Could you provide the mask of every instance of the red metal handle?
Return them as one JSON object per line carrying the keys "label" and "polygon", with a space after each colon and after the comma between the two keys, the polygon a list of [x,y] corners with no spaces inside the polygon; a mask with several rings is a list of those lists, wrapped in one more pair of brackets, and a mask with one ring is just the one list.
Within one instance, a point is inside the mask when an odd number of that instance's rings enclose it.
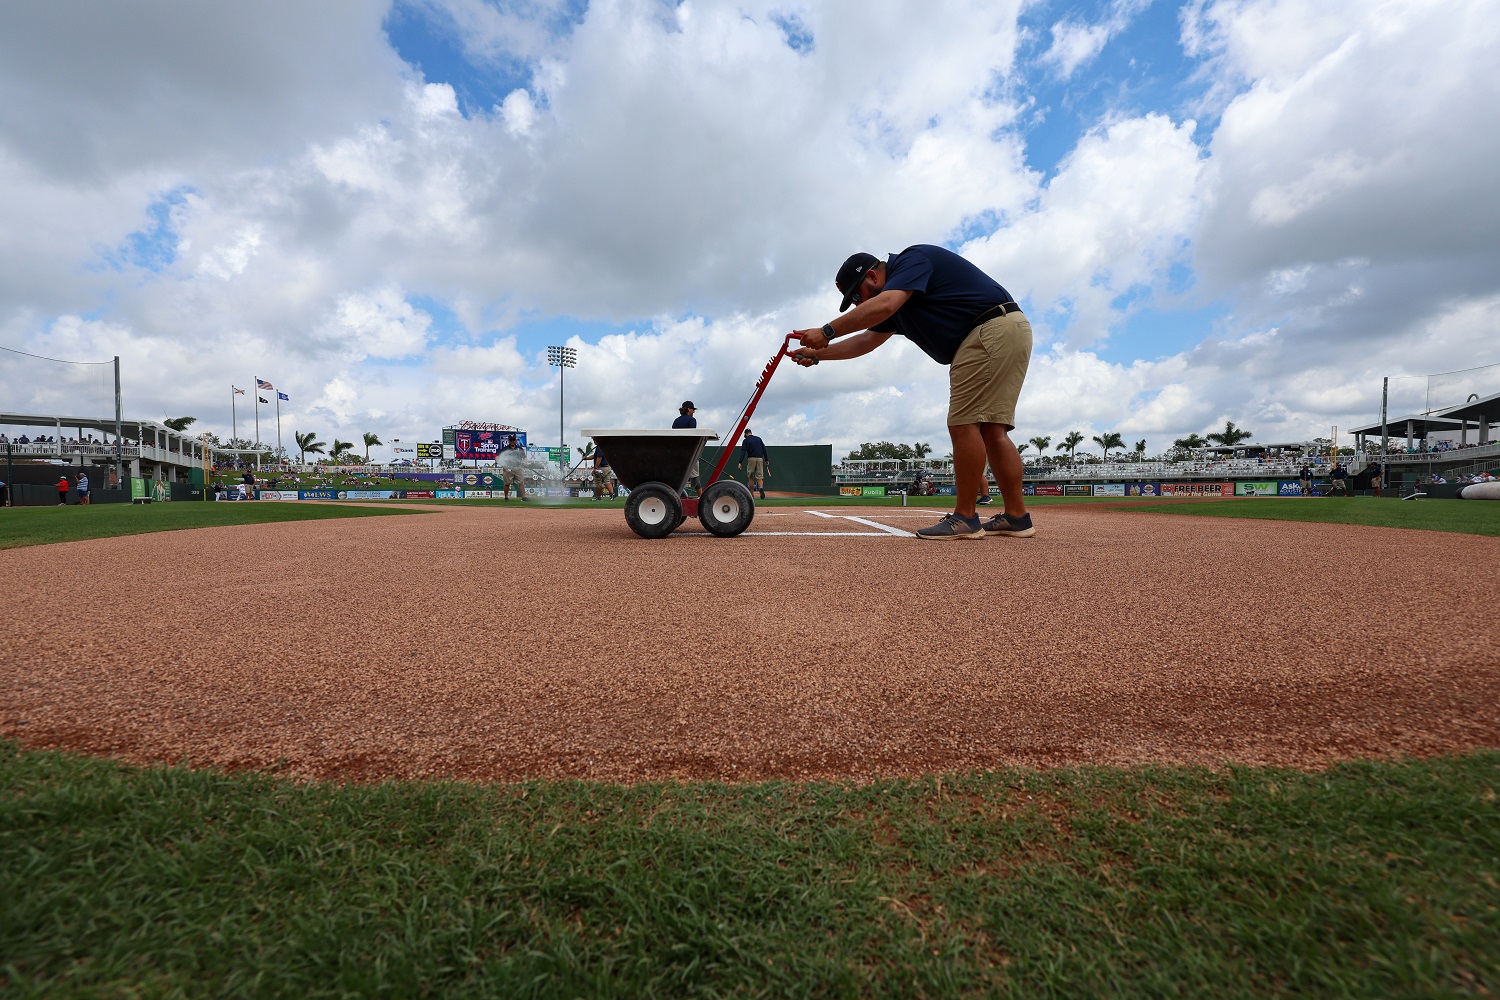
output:
{"label": "red metal handle", "polygon": [[789,348],[792,341],[802,339],[794,332],[786,335],[780,349],[767,364],[756,384],[756,389],[745,409],[744,413],[724,447],[720,457],[708,481],[704,484],[705,488],[718,480],[751,417],[773,374],[782,359],[790,353]]}

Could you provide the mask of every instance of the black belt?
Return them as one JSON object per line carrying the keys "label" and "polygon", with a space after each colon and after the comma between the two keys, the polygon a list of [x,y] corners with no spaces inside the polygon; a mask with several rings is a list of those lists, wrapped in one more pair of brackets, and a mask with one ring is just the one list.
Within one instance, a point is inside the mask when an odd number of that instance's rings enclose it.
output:
{"label": "black belt", "polygon": [[990,320],[1004,316],[1014,312],[1021,312],[1021,307],[1016,303],[1012,301],[999,304],[988,309],[976,316],[971,323],[970,329],[982,325]]}

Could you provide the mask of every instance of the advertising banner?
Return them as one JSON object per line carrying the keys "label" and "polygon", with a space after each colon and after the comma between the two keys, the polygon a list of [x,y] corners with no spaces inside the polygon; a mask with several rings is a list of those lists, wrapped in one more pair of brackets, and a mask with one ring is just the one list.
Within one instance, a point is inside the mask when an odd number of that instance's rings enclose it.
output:
{"label": "advertising banner", "polygon": [[1085,484],[1063,484],[1063,496],[1092,496],[1092,486]]}
{"label": "advertising banner", "polygon": [[1036,496],[1036,484],[1023,484],[1023,489],[1022,491],[1024,496]]}
{"label": "advertising banner", "polygon": [[433,491],[422,491],[406,490],[405,493],[405,499],[434,499],[437,494]]}
{"label": "advertising banner", "polygon": [[1235,482],[1234,487],[1234,496],[1275,496],[1278,492],[1277,482],[1267,481],[1249,481],[1247,482]]}
{"label": "advertising banner", "polygon": [[886,487],[882,486],[862,486],[860,495],[864,497],[883,497],[887,496]]}
{"label": "advertising banner", "polygon": [[1121,497],[1125,496],[1125,488],[1124,484],[1095,484],[1093,487],[1093,496],[1100,497]]}
{"label": "advertising banner", "polygon": [[840,487],[840,495],[854,497],[862,495],[862,487],[846,485]]}
{"label": "advertising banner", "polygon": [[439,459],[443,457],[443,447],[441,443],[435,442],[433,443],[418,443],[416,447],[416,454],[418,459]]}
{"label": "advertising banner", "polygon": [[517,446],[526,449],[526,431],[455,430],[453,434],[454,438],[454,458],[463,461],[474,460],[490,463],[495,462],[500,451],[513,437]]}
{"label": "advertising banner", "polygon": [[592,488],[588,488],[579,488],[576,493],[576,496],[581,499],[595,499],[595,492]]}
{"label": "advertising banner", "polygon": [[487,472],[463,472],[455,474],[456,485],[460,484],[465,488],[471,487],[488,490],[503,486],[499,475]]}
{"label": "advertising banner", "polygon": [[549,447],[547,450],[548,455],[547,459],[550,463],[559,464],[567,464],[569,457],[568,449],[565,447]]}
{"label": "advertising banner", "polygon": [[393,445],[392,450],[393,454],[400,455],[415,455],[417,450],[413,447],[408,447],[400,445]]}
{"label": "advertising banner", "polygon": [[388,490],[350,490],[341,491],[339,495],[340,499],[359,500],[383,500],[400,498],[400,491]]}
{"label": "advertising banner", "polygon": [[259,493],[258,499],[262,500],[281,501],[295,501],[299,499],[298,491],[289,491],[271,490],[261,489]]}
{"label": "advertising banner", "polygon": [[476,498],[490,498],[494,495],[493,491],[486,489],[470,489],[466,488],[462,491],[462,495],[465,499]]}
{"label": "advertising banner", "polygon": [[1064,490],[1062,484],[1050,483],[1038,483],[1035,487],[1035,496],[1064,496]]}
{"label": "advertising banner", "polygon": [[338,491],[331,489],[303,489],[297,491],[298,499],[305,500],[329,500],[338,499]]}
{"label": "advertising banner", "polygon": [[1161,496],[1158,484],[1154,483],[1133,483],[1131,484],[1126,484],[1126,496]]}
{"label": "advertising banner", "polygon": [[1162,496],[1184,497],[1233,496],[1233,483],[1163,483],[1160,487]]}
{"label": "advertising banner", "polygon": [[456,499],[461,498],[461,491],[455,490],[439,490],[435,492],[435,499]]}
{"label": "advertising banner", "polygon": [[935,488],[935,495],[944,496],[956,496],[956,486],[942,485]]}
{"label": "advertising banner", "polygon": [[1303,495],[1300,481],[1278,481],[1278,496],[1284,496],[1299,497]]}

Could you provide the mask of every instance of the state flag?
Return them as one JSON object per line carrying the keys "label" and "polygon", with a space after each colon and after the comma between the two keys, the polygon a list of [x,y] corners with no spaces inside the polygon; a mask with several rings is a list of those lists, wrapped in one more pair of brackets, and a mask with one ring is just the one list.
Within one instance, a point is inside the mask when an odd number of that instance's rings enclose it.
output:
{"label": "state flag", "polygon": [[246,390],[236,387],[232,386],[233,392],[235,394],[239,394],[241,395],[246,394]]}
{"label": "state flag", "polygon": [[289,401],[289,396],[284,393],[278,392],[278,399],[284,401]]}

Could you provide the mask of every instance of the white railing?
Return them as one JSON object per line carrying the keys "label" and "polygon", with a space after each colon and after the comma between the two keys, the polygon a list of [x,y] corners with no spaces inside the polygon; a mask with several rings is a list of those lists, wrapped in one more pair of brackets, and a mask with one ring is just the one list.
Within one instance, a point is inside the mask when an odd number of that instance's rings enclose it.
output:
{"label": "white railing", "polygon": [[1492,442],[1482,445],[1473,445],[1415,453],[1395,452],[1389,453],[1386,457],[1387,464],[1409,464],[1435,462],[1455,462],[1476,460],[1500,456],[1500,442]]}

